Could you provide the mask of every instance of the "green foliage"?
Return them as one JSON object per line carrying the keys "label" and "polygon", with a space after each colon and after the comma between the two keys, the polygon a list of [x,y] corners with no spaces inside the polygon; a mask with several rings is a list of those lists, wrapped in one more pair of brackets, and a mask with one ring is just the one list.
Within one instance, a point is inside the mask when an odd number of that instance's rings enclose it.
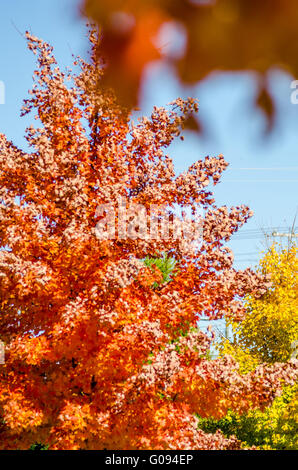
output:
{"label": "green foliage", "polygon": [[234,435],[241,441],[244,448],[255,446],[260,449],[269,450],[298,450],[298,385],[294,386],[285,388],[282,395],[274,400],[271,406],[262,411],[256,410],[252,410],[248,413],[243,415],[238,415],[230,410],[225,417],[219,420],[211,418],[199,418],[199,428],[208,433],[214,433],[220,429],[226,437]]}
{"label": "green foliage", "polygon": [[147,256],[144,261],[145,265],[151,268],[155,266],[160,270],[163,276],[161,283],[155,282],[153,283],[152,288],[155,289],[159,288],[161,284],[167,283],[173,281],[172,277],[176,276],[177,272],[175,272],[176,262],[174,258],[169,256],[165,253],[160,257],[153,257],[151,258]]}
{"label": "green foliage", "polygon": [[31,445],[29,450],[39,451],[42,450],[47,450],[49,449],[49,445],[46,445],[42,443],[39,442]]}

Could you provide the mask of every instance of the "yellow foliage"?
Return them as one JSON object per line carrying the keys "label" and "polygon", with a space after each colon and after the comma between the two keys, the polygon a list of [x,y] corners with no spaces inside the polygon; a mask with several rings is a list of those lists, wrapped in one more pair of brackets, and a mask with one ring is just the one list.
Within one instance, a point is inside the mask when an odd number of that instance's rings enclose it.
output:
{"label": "yellow foliage", "polygon": [[248,349],[242,348],[235,343],[232,343],[228,340],[224,340],[220,346],[220,355],[230,355],[236,358],[239,365],[239,372],[243,374],[249,373],[255,369],[259,363],[259,361],[256,357],[252,356]]}
{"label": "yellow foliage", "polygon": [[282,396],[276,398],[271,406],[267,408],[264,412],[258,411],[250,411],[247,416],[247,418],[253,418],[255,427],[256,435],[263,436],[264,442],[259,448],[266,449],[281,449],[294,450],[298,448],[298,385],[291,387],[286,387]]}

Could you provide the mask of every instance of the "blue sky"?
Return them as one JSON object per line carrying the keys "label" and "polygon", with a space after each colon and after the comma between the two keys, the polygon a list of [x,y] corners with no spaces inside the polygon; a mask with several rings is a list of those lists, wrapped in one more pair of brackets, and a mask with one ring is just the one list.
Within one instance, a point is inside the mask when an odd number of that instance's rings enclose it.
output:
{"label": "blue sky", "polygon": [[[215,155],[222,153],[230,165],[215,190],[216,200],[219,205],[231,205],[247,204],[254,212],[254,216],[233,239],[230,245],[235,253],[235,266],[241,268],[255,264],[260,250],[264,248],[262,228],[287,227],[292,223],[298,207],[298,158],[298,106],[290,103],[291,92],[290,83],[295,77],[291,77],[277,70],[271,72],[272,93],[276,96],[279,114],[276,129],[272,136],[264,141],[263,135],[265,121],[261,113],[253,107],[252,102],[256,92],[255,83],[250,74],[229,74],[213,75],[207,80],[195,87],[183,89],[169,66],[153,63],[147,70],[143,88],[141,109],[144,114],[149,114],[153,105],[165,105],[179,96],[192,96],[199,99],[199,116],[207,131],[202,138],[188,131],[184,143],[179,140],[173,143],[168,152],[173,158],[177,171],[182,171],[195,161],[207,155]],[[35,68],[35,57],[27,48],[22,34],[28,29],[35,35],[51,43],[54,47],[56,57],[62,67],[72,65],[72,54],[86,56],[88,45],[84,23],[78,12],[80,2],[76,0],[0,0],[0,79],[5,85],[5,104],[0,104],[0,132],[4,133],[18,145],[25,148],[24,129],[33,120],[30,116],[19,118],[23,98],[27,97],[32,84],[32,75]]]}

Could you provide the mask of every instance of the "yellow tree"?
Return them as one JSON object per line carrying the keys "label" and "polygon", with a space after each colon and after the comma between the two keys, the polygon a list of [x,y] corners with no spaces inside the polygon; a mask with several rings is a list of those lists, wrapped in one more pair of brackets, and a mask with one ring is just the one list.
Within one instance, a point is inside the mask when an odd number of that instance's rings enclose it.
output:
{"label": "yellow tree", "polygon": [[[234,338],[232,342],[226,339],[219,345],[221,354],[229,354],[237,359],[242,373],[246,374],[250,373],[261,364],[268,363],[286,362],[295,355],[295,342],[297,345],[298,331],[298,269],[297,246],[293,244],[286,249],[273,243],[261,260],[259,270],[262,274],[271,275],[271,287],[259,298],[250,294],[246,298],[246,316],[240,323],[226,319],[232,327]],[[199,426],[206,432],[214,432],[220,429],[225,436],[236,435],[244,447],[255,446],[260,449],[273,449],[277,450],[294,449],[298,448],[297,435],[298,419],[297,415],[298,399],[298,384],[284,388],[282,395],[276,398],[271,405],[264,410],[250,410],[242,416],[230,410],[222,420],[202,419]]]}
{"label": "yellow tree", "polygon": [[264,274],[270,275],[272,286],[265,294],[258,298],[253,295],[246,296],[246,309],[247,313],[245,319],[239,323],[232,323],[235,338],[233,346],[224,346],[231,351],[236,347],[236,357],[248,353],[259,362],[273,363],[287,361],[293,353],[294,346],[298,336],[298,269],[297,246],[293,244],[288,248],[280,248],[274,243],[261,260],[259,270]]}

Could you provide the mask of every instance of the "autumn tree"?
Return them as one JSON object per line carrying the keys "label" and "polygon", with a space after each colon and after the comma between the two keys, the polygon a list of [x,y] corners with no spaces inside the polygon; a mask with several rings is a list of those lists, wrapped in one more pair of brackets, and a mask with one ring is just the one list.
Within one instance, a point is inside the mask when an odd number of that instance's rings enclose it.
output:
{"label": "autumn tree", "polygon": [[[298,10],[296,0],[214,0],[210,1],[182,0],[132,0],[128,1],[112,0],[105,2],[98,0],[82,0],[81,4],[85,14],[100,26],[103,36],[101,52],[106,58],[107,62],[106,82],[115,88],[120,99],[131,106],[136,105],[145,67],[152,61],[162,58],[166,58],[183,84],[190,85],[206,78],[209,74],[224,71],[241,71],[250,72],[255,80],[257,90],[255,102],[263,111],[267,117],[268,129],[273,128],[276,111],[276,105],[269,86],[270,72],[276,68],[291,74],[294,80],[298,75],[296,43],[297,39]],[[178,55],[166,53],[167,44],[175,35],[183,33],[185,37],[185,50]],[[156,36],[165,26],[175,32],[165,41],[166,45],[157,41]]]}
{"label": "autumn tree", "polygon": [[[227,438],[219,431],[214,435],[198,429],[196,415],[222,418],[229,408],[241,413],[249,409],[260,408],[271,402],[284,383],[292,385],[297,375],[296,360],[257,367],[252,373],[241,374],[237,363],[230,355],[213,361],[205,358],[211,339],[196,328],[200,316],[218,319],[228,313],[234,318],[241,318],[244,313],[242,300],[245,295],[263,296],[269,285],[266,277],[249,269],[237,272],[233,267],[233,256],[225,244],[252,214],[247,206],[217,207],[208,185],[217,184],[227,164],[222,155],[197,161],[184,173],[176,176],[172,160],[163,152],[180,132],[189,113],[197,111],[197,104],[191,99],[174,101],[169,110],[155,107],[151,115],[133,123],[127,111],[119,107],[112,93],[101,89],[102,67],[98,52],[98,37],[93,29],[90,33],[91,53],[89,63],[78,57],[74,65],[79,71],[63,73],[57,64],[50,45],[26,32],[28,47],[37,55],[38,65],[30,98],[24,101],[23,114],[34,112],[38,125],[26,129],[26,138],[31,150],[28,154],[0,133],[1,236],[0,267],[0,336],[5,345],[5,364],[0,365],[0,449],[26,449],[37,444],[52,449],[236,449],[240,444],[234,436]],[[161,257],[163,252],[176,260],[177,269],[169,282],[163,282],[163,274],[158,268],[144,264],[146,257]],[[151,214],[152,205],[163,210],[154,218],[156,233],[148,233],[149,218],[139,218],[129,212],[132,206]],[[204,211],[204,218],[176,216],[176,205],[189,208],[194,215],[198,206]],[[104,237],[101,230],[110,209],[115,216],[115,233],[112,222]],[[170,231],[166,237],[160,227],[166,219],[170,221]],[[203,238],[198,244],[196,227],[203,222]],[[153,288],[154,281],[163,285],[160,289]]]}
{"label": "autumn tree", "polygon": [[232,343],[228,341],[223,341],[224,352],[233,354],[239,361],[241,356],[248,365],[249,356],[254,363],[270,363],[287,361],[293,354],[294,345],[298,338],[298,267],[297,246],[293,243],[288,247],[279,247],[275,242],[263,256],[258,267],[259,272],[270,276],[271,286],[261,298],[257,298],[253,295],[249,295],[245,298],[246,314],[242,322],[227,321],[231,324],[234,339]]}

